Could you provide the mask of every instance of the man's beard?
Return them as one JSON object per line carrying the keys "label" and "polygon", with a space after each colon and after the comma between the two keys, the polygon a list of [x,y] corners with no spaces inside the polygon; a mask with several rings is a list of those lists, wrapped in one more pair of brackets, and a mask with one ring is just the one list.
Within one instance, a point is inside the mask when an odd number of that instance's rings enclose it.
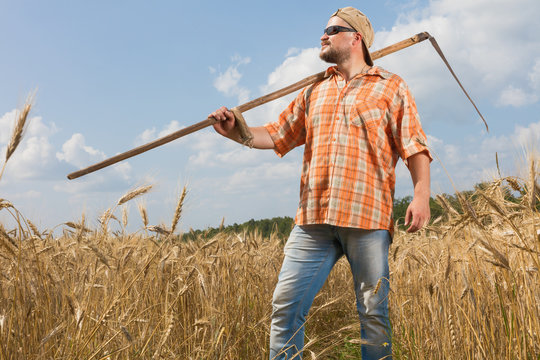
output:
{"label": "man's beard", "polygon": [[339,50],[331,47],[329,46],[324,53],[321,51],[319,55],[321,60],[325,61],[325,62],[338,64],[347,61],[350,57],[350,51],[343,50]]}

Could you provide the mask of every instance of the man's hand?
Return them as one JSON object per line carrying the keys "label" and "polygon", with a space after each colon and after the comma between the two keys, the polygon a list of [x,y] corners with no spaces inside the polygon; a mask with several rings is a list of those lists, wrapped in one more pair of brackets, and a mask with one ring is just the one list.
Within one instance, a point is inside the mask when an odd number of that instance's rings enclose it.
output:
{"label": "man's hand", "polygon": [[236,140],[234,137],[236,135],[235,124],[235,118],[233,113],[224,106],[211,113],[208,117],[214,117],[218,122],[213,125],[214,129],[220,134],[231,139]]}
{"label": "man's hand", "polygon": [[413,201],[409,205],[406,212],[405,221],[405,225],[410,225],[406,232],[412,233],[417,231],[425,225],[430,220],[430,209],[429,205],[430,193],[430,171],[429,167],[430,163],[430,159],[427,152],[420,152],[409,157],[407,160],[408,167],[413,181],[414,191]]}
{"label": "man's hand", "polygon": [[[221,107],[208,116],[215,118],[218,122],[213,125],[215,131],[222,135],[239,143],[242,144],[241,136],[238,130],[235,126],[236,121],[233,113],[225,107]],[[258,127],[251,127],[249,128],[254,137],[253,140],[253,147],[259,149],[274,149],[274,143],[267,129],[263,125]]]}
{"label": "man's hand", "polygon": [[430,215],[429,198],[425,199],[422,199],[415,197],[408,207],[406,212],[405,221],[405,225],[411,225],[407,228],[407,232],[412,233],[417,231],[423,227],[430,220]]}

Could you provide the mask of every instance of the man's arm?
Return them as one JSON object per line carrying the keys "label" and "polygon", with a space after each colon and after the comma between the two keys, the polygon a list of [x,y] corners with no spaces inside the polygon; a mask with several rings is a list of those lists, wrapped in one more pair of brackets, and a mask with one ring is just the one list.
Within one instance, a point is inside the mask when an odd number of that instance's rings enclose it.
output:
{"label": "man's arm", "polygon": [[409,205],[406,212],[405,221],[405,225],[410,225],[406,232],[415,232],[424,226],[430,220],[430,209],[429,205],[430,193],[430,159],[425,151],[410,156],[407,160],[408,166],[414,186],[414,193],[413,200]]}
{"label": "man's arm", "polygon": [[[222,107],[209,115],[209,117],[214,117],[218,122],[212,126],[220,134],[237,142],[242,143],[238,132],[235,127],[235,119],[233,113],[225,107]],[[266,128],[261,126],[262,127],[251,127],[249,128],[254,137],[253,140],[253,147],[260,149],[274,149],[274,143],[269,133]]]}

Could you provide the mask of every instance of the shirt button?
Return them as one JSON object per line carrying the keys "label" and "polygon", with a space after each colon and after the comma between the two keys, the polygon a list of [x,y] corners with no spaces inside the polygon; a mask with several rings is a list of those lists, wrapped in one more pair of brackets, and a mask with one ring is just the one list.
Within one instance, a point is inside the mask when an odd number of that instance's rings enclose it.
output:
{"label": "shirt button", "polygon": [[332,141],[335,142],[336,140],[336,138],[333,138]]}

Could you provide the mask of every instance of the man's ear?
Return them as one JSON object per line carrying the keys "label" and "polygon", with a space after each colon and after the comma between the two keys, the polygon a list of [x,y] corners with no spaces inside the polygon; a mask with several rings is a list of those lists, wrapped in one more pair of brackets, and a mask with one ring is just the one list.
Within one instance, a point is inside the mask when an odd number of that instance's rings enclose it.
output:
{"label": "man's ear", "polygon": [[357,33],[354,33],[354,39],[353,44],[355,45],[360,44],[361,46],[362,42],[362,36],[359,32],[355,32]]}

